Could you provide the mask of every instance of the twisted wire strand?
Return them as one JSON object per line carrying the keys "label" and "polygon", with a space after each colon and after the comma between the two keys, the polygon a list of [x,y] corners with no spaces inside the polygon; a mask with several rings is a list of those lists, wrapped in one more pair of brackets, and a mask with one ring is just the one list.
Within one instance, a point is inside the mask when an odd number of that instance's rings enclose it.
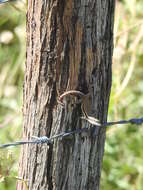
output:
{"label": "twisted wire strand", "polygon": [[[17,141],[12,143],[2,144],[0,144],[0,148],[6,148],[12,146],[22,145],[27,144],[42,144],[47,143],[48,145],[52,144],[55,139],[59,139],[60,138],[62,139],[66,137],[70,136],[74,134],[78,134],[84,132],[88,132],[89,130],[89,128],[80,128],[82,129],[78,129],[71,131],[67,132],[63,132],[53,136],[49,138],[45,136],[40,137],[32,136],[34,139],[32,140],[21,141]],[[141,125],[143,122],[143,117],[141,118],[132,118],[128,120],[124,120],[109,122],[102,124],[100,125],[102,126],[97,125],[93,125],[93,126],[98,127],[107,127],[119,124],[119,125],[124,124],[130,124]],[[84,119],[86,120],[86,118],[81,118]]]}

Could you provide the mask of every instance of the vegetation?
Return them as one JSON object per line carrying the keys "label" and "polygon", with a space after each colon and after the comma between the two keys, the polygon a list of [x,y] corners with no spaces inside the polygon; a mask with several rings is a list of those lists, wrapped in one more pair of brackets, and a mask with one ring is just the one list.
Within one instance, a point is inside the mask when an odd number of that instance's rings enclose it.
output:
{"label": "vegetation", "polygon": [[[115,26],[114,37],[113,74],[112,89],[109,110],[108,121],[124,119],[128,119],[134,117],[141,117],[143,108],[143,73],[143,20],[143,0],[125,0],[123,1],[117,1],[116,6]],[[0,5],[0,90],[0,143],[4,143],[20,139],[22,120],[22,91],[25,56],[25,5],[22,1],[10,4]],[[123,125],[121,126],[115,126],[107,129],[107,138],[105,146],[105,154],[103,164],[101,187],[102,190],[142,190],[143,184],[143,140],[143,128],[140,126]],[[18,165],[19,147],[0,150],[0,189],[5,190],[9,190],[16,189],[16,185]]]}
{"label": "vegetation", "polygon": [[[21,126],[22,122],[22,93],[23,79],[25,56],[25,13],[24,9],[25,5],[22,3],[13,3],[11,4],[7,3],[0,6],[0,143],[4,143],[17,140],[15,139],[20,139]],[[18,166],[18,162],[19,148],[11,148],[13,149],[0,150],[0,189],[5,190],[9,190],[16,189],[16,179]]]}
{"label": "vegetation", "polygon": [[[137,117],[142,117],[143,103],[143,44],[143,20],[142,22],[143,14],[142,10],[143,8],[143,0],[124,0],[126,1],[117,2],[116,7],[114,41],[113,70],[112,90],[111,93],[108,120],[114,120],[127,119]],[[114,189],[119,190],[142,190],[143,184],[143,140],[142,142],[143,134],[143,128],[140,126],[123,125],[121,126],[116,126],[112,127],[107,130],[107,137],[105,147],[105,151],[102,174],[101,187],[102,190],[110,190]]]}

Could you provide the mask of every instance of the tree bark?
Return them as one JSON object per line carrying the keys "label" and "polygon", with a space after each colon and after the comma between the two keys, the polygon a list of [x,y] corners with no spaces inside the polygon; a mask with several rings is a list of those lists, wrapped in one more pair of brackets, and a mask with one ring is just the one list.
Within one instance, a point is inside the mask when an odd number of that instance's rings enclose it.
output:
{"label": "tree bark", "polygon": [[[89,115],[99,119],[102,123],[106,122],[111,84],[111,71],[112,61],[113,39],[114,8],[115,4],[114,0],[62,0],[28,0],[27,23],[27,56],[24,85],[24,102],[23,113],[24,117],[23,134],[23,139],[29,139],[33,136],[45,136],[49,137],[62,132],[88,127],[90,132],[78,134],[73,134],[70,138],[58,139],[54,141],[53,145],[48,146],[47,144],[39,145],[24,145],[21,152],[21,157],[19,171],[19,176],[28,181],[29,190],[94,190],[98,190],[100,186],[101,167],[104,150],[105,135],[106,129],[103,127],[95,127],[86,121],[81,119],[82,114],[81,105],[76,97],[67,96],[64,99],[65,106],[63,108],[58,102],[58,96],[69,90],[79,90],[85,94],[89,92],[89,95],[86,101],[86,110]],[[17,190],[24,190],[25,186],[20,182],[17,183]]]}

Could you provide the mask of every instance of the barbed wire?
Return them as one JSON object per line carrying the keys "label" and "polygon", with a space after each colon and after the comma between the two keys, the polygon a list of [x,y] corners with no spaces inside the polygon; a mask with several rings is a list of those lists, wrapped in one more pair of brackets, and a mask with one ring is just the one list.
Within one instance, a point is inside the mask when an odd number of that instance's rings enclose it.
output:
{"label": "barbed wire", "polygon": [[[63,132],[58,134],[51,137],[44,136],[40,137],[32,136],[33,140],[28,140],[18,141],[11,143],[4,144],[0,144],[0,148],[6,148],[12,146],[22,145],[27,144],[44,144],[46,143],[48,145],[53,144],[55,139],[62,139],[72,135],[77,134],[84,132],[88,132],[90,128],[80,128],[82,129],[78,129],[71,131],[67,132]],[[143,122],[143,117],[141,118],[132,118],[128,120],[124,120],[109,122],[107,122],[103,124],[100,125],[102,126],[92,124],[93,127],[107,127],[119,124],[119,125],[124,124],[130,124],[141,125]],[[88,121],[87,118],[82,117],[81,119],[84,119]]]}
{"label": "barbed wire", "polygon": [[89,130],[90,129],[94,127],[99,127],[99,128],[103,127],[107,127],[119,124],[129,124],[127,123],[139,125],[143,123],[143,117],[141,118],[132,118],[128,120],[122,120],[118,121],[108,122],[101,124],[99,120],[97,118],[89,116],[86,110],[86,108],[85,103],[90,93],[84,94],[83,92],[75,90],[70,90],[66,92],[65,92],[61,95],[60,95],[58,99],[58,102],[63,108],[64,104],[63,100],[66,96],[73,95],[71,96],[76,96],[81,98],[81,109],[83,116],[79,118],[82,119],[86,121],[91,124],[92,127],[87,128],[87,127],[79,129],[74,130],[72,131],[68,131],[62,132],[58,134],[51,137],[44,136],[40,137],[32,136],[33,140],[28,140],[18,141],[11,143],[4,144],[0,144],[0,148],[4,148],[12,146],[22,145],[27,144],[42,144],[47,143],[48,145],[53,144],[55,139],[62,139],[68,136],[75,135],[73,134],[78,134],[84,132],[88,132]]}

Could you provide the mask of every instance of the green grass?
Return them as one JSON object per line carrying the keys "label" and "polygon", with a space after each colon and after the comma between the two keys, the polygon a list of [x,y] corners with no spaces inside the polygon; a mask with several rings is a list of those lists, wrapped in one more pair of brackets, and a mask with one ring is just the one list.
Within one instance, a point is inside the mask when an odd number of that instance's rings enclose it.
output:
{"label": "green grass", "polygon": [[[142,117],[143,109],[143,50],[143,20],[142,22],[143,14],[142,10],[143,8],[143,1],[139,0],[125,0],[127,1],[117,2],[116,6],[115,27],[115,36],[114,43],[115,43],[113,59],[113,74],[112,89],[111,93],[109,111],[108,120],[112,120],[127,119],[137,117]],[[105,153],[103,163],[102,177],[101,186],[101,190],[110,190],[114,189],[119,190],[142,190],[143,184],[143,140],[143,128],[140,126],[123,125],[125,126],[115,126],[107,130],[107,137],[105,145]]]}
{"label": "green grass", "polygon": [[[21,5],[14,3],[16,4],[10,4],[0,5],[0,90],[0,135],[0,143],[4,143],[8,142],[13,141],[20,138],[22,121],[22,91],[24,71],[25,53],[25,14],[24,10],[25,8]],[[16,178],[15,178],[18,174],[18,164],[19,148],[10,148],[12,149],[0,150],[0,189],[5,190],[9,190],[16,189]],[[21,11],[14,7],[21,6]]]}

